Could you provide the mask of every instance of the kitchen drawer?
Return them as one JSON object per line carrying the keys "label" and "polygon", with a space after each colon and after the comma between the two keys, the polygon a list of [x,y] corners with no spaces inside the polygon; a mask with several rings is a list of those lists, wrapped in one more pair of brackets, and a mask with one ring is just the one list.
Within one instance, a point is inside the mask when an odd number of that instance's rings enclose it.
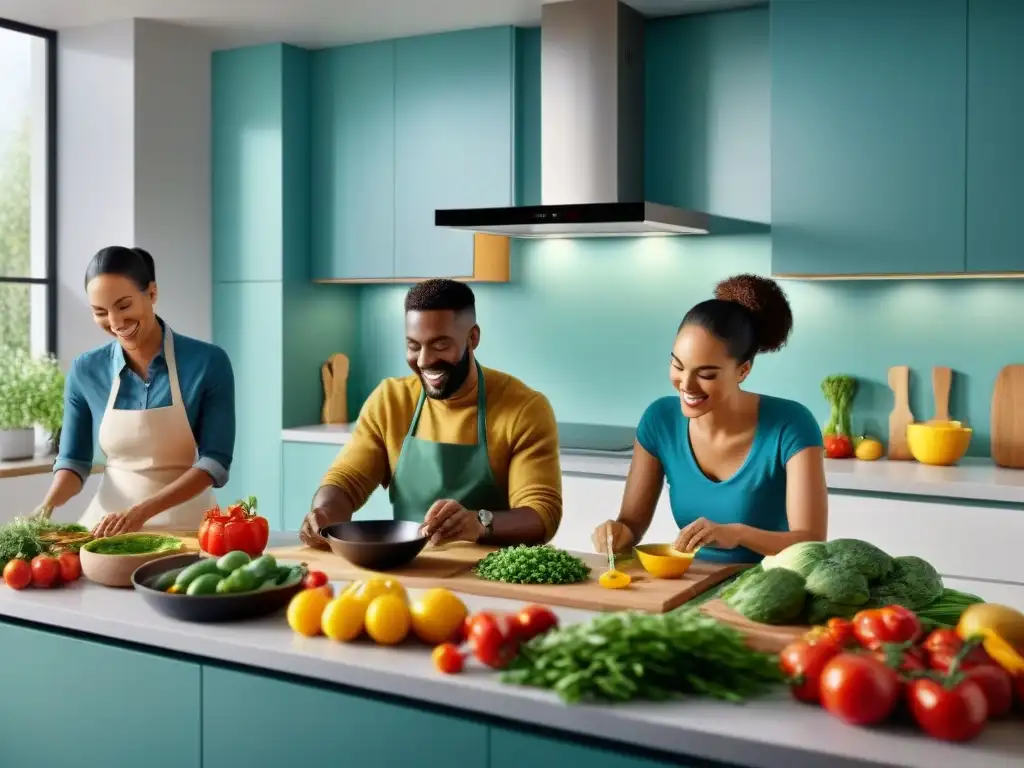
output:
{"label": "kitchen drawer", "polygon": [[[532,734],[514,729],[495,726],[490,729],[490,768],[519,768],[526,765],[546,768],[550,767],[575,765],[587,768],[667,768],[671,766],[686,768],[687,764],[674,759],[670,762],[629,754],[625,746],[621,752],[566,740]],[[706,766],[711,764],[700,762]]]}

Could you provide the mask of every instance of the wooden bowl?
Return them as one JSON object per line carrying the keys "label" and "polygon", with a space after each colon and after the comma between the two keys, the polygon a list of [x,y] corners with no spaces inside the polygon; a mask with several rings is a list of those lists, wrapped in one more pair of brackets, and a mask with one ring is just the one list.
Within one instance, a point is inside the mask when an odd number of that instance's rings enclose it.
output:
{"label": "wooden bowl", "polygon": [[[132,574],[137,568],[152,561],[182,552],[185,548],[185,544],[182,540],[177,548],[142,554],[104,554],[90,551],[87,544],[79,552],[79,556],[83,575],[90,580],[108,587],[129,588],[133,587]],[[130,537],[136,534],[122,534],[122,535],[96,540],[101,541]]]}

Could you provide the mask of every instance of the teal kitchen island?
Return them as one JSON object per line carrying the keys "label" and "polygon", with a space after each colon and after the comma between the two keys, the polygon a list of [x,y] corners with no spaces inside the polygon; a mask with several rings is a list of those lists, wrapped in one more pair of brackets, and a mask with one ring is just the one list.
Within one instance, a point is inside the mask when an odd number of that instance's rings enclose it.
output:
{"label": "teal kitchen island", "polygon": [[[0,588],[0,677],[5,685],[0,705],[0,766],[75,766],[79,768],[225,768],[283,768],[292,765],[368,768],[512,768],[516,767],[657,768],[664,766],[750,766],[758,768],[885,766],[1019,768],[1024,760],[1024,726],[1019,718],[992,725],[970,745],[947,745],[906,730],[873,730],[848,727],[818,709],[794,703],[786,692],[739,706],[696,698],[664,704],[564,705],[550,693],[500,684],[495,674],[470,664],[462,675],[443,676],[433,669],[428,648],[415,642],[390,649],[366,643],[342,644],[294,635],[281,614],[261,620],[219,625],[188,624],[156,614],[134,591],[109,589],[84,580],[55,590]],[[464,595],[469,610],[513,610],[518,603]],[[556,608],[562,624],[587,620],[589,612]]]}

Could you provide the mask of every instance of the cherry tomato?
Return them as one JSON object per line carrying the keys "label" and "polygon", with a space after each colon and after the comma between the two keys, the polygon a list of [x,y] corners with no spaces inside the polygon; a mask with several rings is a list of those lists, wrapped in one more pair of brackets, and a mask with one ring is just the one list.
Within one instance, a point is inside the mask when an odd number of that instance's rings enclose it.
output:
{"label": "cherry tomato", "polygon": [[456,674],[462,671],[464,664],[464,655],[453,643],[445,643],[435,647],[432,653],[432,660],[436,669],[445,674]]}
{"label": "cherry tomato", "polygon": [[914,651],[909,649],[905,650],[898,646],[887,645],[879,648],[872,652],[873,656],[901,675],[905,675],[926,669],[925,662]]}
{"label": "cherry tomato", "polygon": [[921,643],[922,648],[929,653],[951,649],[954,653],[960,649],[963,644],[962,640],[954,629],[938,629],[931,632]]}
{"label": "cherry tomato", "polygon": [[853,622],[854,634],[862,646],[871,650],[875,650],[885,643],[897,644],[915,641],[920,635],[922,630],[921,623],[913,612],[901,606],[895,605],[876,609],[864,610],[855,615]]}
{"label": "cherry tomato", "polygon": [[989,719],[1000,717],[1007,714],[1012,708],[1014,696],[1014,688],[1012,676],[1004,669],[994,664],[982,664],[971,668],[965,671],[965,677],[977,683],[985,696]]}
{"label": "cherry tomato", "polygon": [[[943,673],[948,672],[954,660],[961,651],[961,648],[954,649],[947,646],[931,651],[928,655],[928,663],[931,668]],[[995,665],[994,661],[981,646],[977,646],[968,652],[966,656],[960,660],[959,670],[968,670],[978,666],[989,665]]]}
{"label": "cherry tomato", "polygon": [[825,709],[843,721],[856,725],[871,725],[881,722],[893,712],[899,699],[900,684],[896,672],[873,657],[849,653],[842,653],[828,662],[821,675],[820,691],[821,701]]}
{"label": "cherry tomato", "polygon": [[71,552],[63,552],[58,558],[58,562],[61,582],[69,583],[75,581],[81,577],[82,572],[79,555]]}
{"label": "cherry tomato", "polygon": [[327,585],[328,579],[326,573],[318,570],[310,570],[303,579],[303,587],[306,589],[317,588]]}
{"label": "cherry tomato", "polygon": [[550,609],[542,605],[532,604],[524,607],[516,614],[513,621],[517,626],[515,632],[521,640],[526,641],[557,627],[558,619]]}
{"label": "cherry tomato", "polygon": [[914,719],[924,731],[934,738],[950,741],[965,741],[975,738],[984,728],[988,714],[988,707],[985,695],[981,687],[976,681],[966,678],[950,688],[940,682],[926,677],[914,681],[909,688],[908,695],[909,707]]}
{"label": "cherry tomato", "polygon": [[498,669],[504,668],[517,653],[517,643],[516,638],[510,636],[503,626],[504,622],[500,621],[497,617],[489,613],[481,613],[473,617],[467,637],[474,654],[479,661],[487,666]]}
{"label": "cherry tomato", "polygon": [[839,617],[833,617],[828,620],[826,626],[829,636],[841,647],[849,647],[857,644],[857,639],[854,630],[853,621]]}
{"label": "cherry tomato", "polygon": [[3,570],[3,580],[8,587],[18,590],[25,588],[31,582],[32,576],[32,569],[28,562],[20,559],[13,559],[6,564]]}
{"label": "cherry tomato", "polygon": [[852,440],[846,435],[831,434],[824,437],[824,444],[826,457],[836,459],[849,458],[854,455],[854,448]]}
{"label": "cherry tomato", "polygon": [[32,579],[33,585],[43,588],[54,586],[59,582],[60,572],[60,567],[56,558],[46,555],[38,555],[31,561]]}
{"label": "cherry tomato", "polygon": [[809,703],[820,703],[820,681],[822,672],[828,663],[840,653],[840,647],[833,641],[829,639],[815,642],[799,641],[790,644],[780,654],[780,668],[788,679],[793,696],[797,699]]}

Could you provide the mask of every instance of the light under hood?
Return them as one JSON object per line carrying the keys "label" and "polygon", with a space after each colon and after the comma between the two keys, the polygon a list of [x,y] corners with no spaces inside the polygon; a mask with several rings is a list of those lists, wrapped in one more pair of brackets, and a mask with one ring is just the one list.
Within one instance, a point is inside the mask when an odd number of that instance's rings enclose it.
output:
{"label": "light under hood", "polygon": [[541,206],[435,210],[435,226],[515,237],[596,237],[709,234],[713,218],[707,214],[644,201],[644,19],[638,12],[618,0],[570,0],[542,5],[541,41]]}

